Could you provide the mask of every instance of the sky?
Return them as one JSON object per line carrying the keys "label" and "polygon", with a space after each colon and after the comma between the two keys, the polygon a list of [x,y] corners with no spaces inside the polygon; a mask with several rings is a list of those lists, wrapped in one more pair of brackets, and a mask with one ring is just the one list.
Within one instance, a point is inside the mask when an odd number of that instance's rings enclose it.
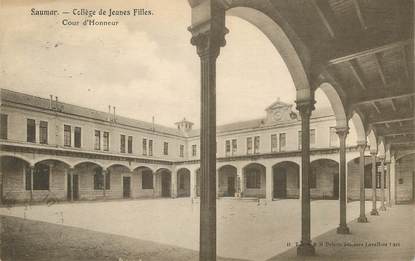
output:
{"label": "sky", "polygon": [[[146,0],[124,1],[59,1],[1,0],[0,8],[0,87],[46,98],[51,94],[58,97],[61,101],[104,111],[108,111],[108,104],[116,107],[117,114],[151,122],[153,115],[156,123],[171,126],[184,117],[200,126],[200,63],[195,47],[190,44],[190,34],[187,29],[190,24],[190,7],[187,0],[162,0],[154,1]],[[226,25],[230,32],[226,37],[227,45],[221,49],[217,64],[217,123],[220,124],[265,117],[265,108],[279,98],[283,101],[293,103],[295,99],[295,89],[292,79],[284,62],[278,52],[262,32],[248,22],[235,17],[226,17]],[[88,17],[71,15],[74,8],[93,10],[105,9],[126,10],[136,8],[148,8],[155,13],[151,16],[94,17],[91,19],[120,22],[117,27],[106,27],[64,26],[61,21],[66,17],[73,21],[83,21]],[[39,10],[57,9],[60,13],[67,11],[70,15],[48,16],[31,16],[31,8]],[[327,98],[319,91],[316,96],[318,108],[328,106]]]}

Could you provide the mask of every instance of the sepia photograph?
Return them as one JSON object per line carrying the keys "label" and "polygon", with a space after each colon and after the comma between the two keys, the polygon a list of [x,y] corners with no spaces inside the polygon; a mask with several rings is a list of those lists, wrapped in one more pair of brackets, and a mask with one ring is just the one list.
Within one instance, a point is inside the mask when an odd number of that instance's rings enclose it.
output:
{"label": "sepia photograph", "polygon": [[384,260],[415,261],[415,163],[414,0],[65,0],[0,0],[0,261],[24,261],[189,261]]}

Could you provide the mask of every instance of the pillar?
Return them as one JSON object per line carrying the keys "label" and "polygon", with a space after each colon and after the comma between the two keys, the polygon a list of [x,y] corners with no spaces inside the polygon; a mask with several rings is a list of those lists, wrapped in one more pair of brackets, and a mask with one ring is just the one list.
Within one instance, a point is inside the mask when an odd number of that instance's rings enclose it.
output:
{"label": "pillar", "polygon": [[373,215],[379,215],[376,204],[376,152],[371,152],[372,160],[372,209],[370,214]]}
{"label": "pillar", "polygon": [[29,168],[30,178],[30,201],[33,201],[33,178],[34,170],[34,166],[30,166]]}
{"label": "pillar", "polygon": [[358,143],[359,153],[360,151],[359,166],[360,186],[360,214],[358,220],[359,223],[366,223],[368,222],[367,218],[365,214],[365,187],[364,183],[365,177],[365,158],[364,154],[366,145],[366,141],[362,143]]}
{"label": "pillar", "polygon": [[70,201],[73,201],[74,199],[74,178],[73,174],[74,172],[74,168],[69,168],[68,172],[70,183]]}
{"label": "pillar", "polygon": [[391,185],[390,168],[390,162],[387,162],[386,167],[386,172],[387,188],[387,206],[390,207],[392,206],[391,201]]}
{"label": "pillar", "polygon": [[102,171],[103,179],[103,194],[105,200],[106,197],[106,178],[108,170],[104,170]]}
{"label": "pillar", "polygon": [[346,218],[347,203],[346,194],[347,187],[346,186],[346,140],[348,132],[348,126],[343,128],[337,128],[336,131],[339,137],[340,145],[340,162],[339,167],[340,167],[339,171],[340,179],[339,178],[340,184],[339,188],[340,196],[340,223],[337,229],[337,234],[349,234],[350,231],[347,225]]}
{"label": "pillar", "polygon": [[391,184],[390,188],[391,194],[390,193],[391,199],[391,203],[392,205],[396,204],[396,189],[397,185],[396,172],[396,166],[395,155],[391,156],[390,169],[390,173]]}
{"label": "pillar", "polygon": [[176,198],[178,194],[177,191],[177,185],[178,175],[177,170],[176,172],[175,170],[171,172],[171,196],[172,198]]}
{"label": "pillar", "polygon": [[153,197],[156,197],[157,189],[157,179],[156,172],[153,172]]}
{"label": "pillar", "polygon": [[273,173],[272,174],[273,170],[272,166],[266,166],[266,175],[265,173],[266,179],[266,200],[271,201],[272,201],[273,197],[273,181],[272,177]]}
{"label": "pillar", "polygon": [[238,183],[237,188],[239,197],[241,198],[243,197],[244,189],[244,185],[245,183],[243,177],[243,169],[241,168],[237,168],[237,181]]}
{"label": "pillar", "polygon": [[301,242],[297,249],[297,255],[302,256],[309,256],[315,254],[315,249],[311,242],[311,238],[310,201],[310,185],[309,183],[310,167],[310,119],[311,113],[314,108],[314,101],[304,101],[302,102],[297,102],[297,110],[299,110],[301,116],[302,138],[302,150],[301,159],[302,165],[301,172],[302,180],[301,189],[302,193],[301,202]]}
{"label": "pillar", "polygon": [[385,164],[384,166],[385,157],[381,158],[381,179],[380,183],[381,189],[381,205],[380,210],[382,211],[386,211],[385,200],[385,188],[384,190],[385,182]]}
{"label": "pillar", "polygon": [[225,45],[224,35],[228,32],[225,26],[225,11],[219,2],[220,1],[209,0],[202,2],[199,1],[191,3],[192,11],[192,19],[193,25],[189,29],[192,34],[191,43],[197,47],[197,52],[201,61],[201,122],[200,143],[201,187],[200,207],[199,260],[204,261],[216,260],[216,62],[221,47]]}
{"label": "pillar", "polygon": [[190,197],[193,198],[191,199],[196,198],[196,177],[197,173],[196,170],[193,170],[190,175]]}

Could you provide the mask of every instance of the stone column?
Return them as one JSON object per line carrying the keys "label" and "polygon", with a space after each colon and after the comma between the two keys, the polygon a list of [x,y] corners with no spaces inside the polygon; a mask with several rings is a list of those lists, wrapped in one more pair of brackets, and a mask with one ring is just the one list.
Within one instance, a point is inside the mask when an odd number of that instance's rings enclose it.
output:
{"label": "stone column", "polygon": [[102,171],[103,179],[103,194],[105,200],[106,197],[106,178],[108,170],[106,170],[106,169]]}
{"label": "stone column", "polygon": [[178,178],[178,174],[176,170],[174,170],[173,172],[172,170],[171,177],[171,196],[172,198],[176,198],[178,195],[177,182]]}
{"label": "stone column", "polygon": [[396,168],[396,162],[394,154],[393,156],[391,156],[390,170],[391,186],[390,188],[391,192],[391,204],[395,205],[396,203],[396,191],[397,185]]}
{"label": "stone column", "polygon": [[381,205],[380,210],[382,211],[386,211],[385,202],[385,192],[384,188],[385,184],[385,167],[384,163],[385,159],[383,156],[381,159],[381,179],[380,183],[381,189]]}
{"label": "stone column", "polygon": [[157,193],[157,186],[156,182],[157,184],[156,172],[153,172],[153,197],[156,197]]}
{"label": "stone column", "polygon": [[74,168],[69,168],[68,172],[70,183],[70,201],[73,201],[74,199],[74,178],[73,174],[74,172]]}
{"label": "stone column", "polygon": [[376,204],[376,170],[376,152],[371,152],[372,160],[372,209],[370,214],[373,215],[379,215]]}
{"label": "stone column", "polygon": [[33,180],[34,170],[34,166],[30,166],[29,168],[30,178],[30,201],[33,201]]}
{"label": "stone column", "polygon": [[301,203],[301,242],[297,249],[297,255],[302,256],[309,256],[315,254],[315,249],[311,242],[311,236],[310,229],[311,231],[310,208],[310,184],[309,184],[310,166],[310,118],[312,111],[314,108],[314,101],[305,101],[303,102],[297,102],[297,110],[299,110],[301,116],[302,132],[302,166],[301,171],[302,181],[301,188],[302,192]]}
{"label": "stone column", "polygon": [[387,162],[387,166],[386,164],[387,170],[386,174],[387,176],[387,199],[388,201],[387,206],[390,207],[392,206],[391,201],[391,183],[390,170],[391,166],[390,162]]}
{"label": "stone column", "polygon": [[243,197],[244,187],[243,170],[242,168],[237,168],[237,181],[238,183],[237,188],[239,197],[241,198]]}
{"label": "stone column", "polygon": [[346,140],[348,132],[348,126],[343,128],[337,128],[336,131],[339,137],[340,145],[340,162],[339,166],[340,186],[339,185],[340,193],[340,223],[337,229],[337,234],[349,234],[350,231],[347,225],[346,218],[346,211],[347,207],[346,191],[347,190],[346,183],[347,174],[346,173]]}
{"label": "stone column", "polygon": [[201,186],[200,209],[200,220],[199,261],[206,261],[216,260],[216,62],[221,47],[225,45],[225,40],[224,36],[227,32],[225,25],[225,11],[218,1],[212,1],[199,2],[201,1],[191,3],[192,11],[192,19],[193,25],[189,29],[192,34],[191,43],[197,47],[197,52],[201,61],[201,121],[200,144]]}
{"label": "stone column", "polygon": [[362,143],[358,143],[359,153],[360,151],[359,166],[360,186],[360,214],[358,220],[359,223],[366,223],[368,222],[367,218],[365,214],[365,187],[364,183],[365,177],[365,158],[364,154],[366,145],[366,142],[360,142]]}
{"label": "stone column", "polygon": [[266,166],[266,200],[271,201],[272,201],[273,197],[273,178],[272,180],[273,174],[273,170],[272,166]]}

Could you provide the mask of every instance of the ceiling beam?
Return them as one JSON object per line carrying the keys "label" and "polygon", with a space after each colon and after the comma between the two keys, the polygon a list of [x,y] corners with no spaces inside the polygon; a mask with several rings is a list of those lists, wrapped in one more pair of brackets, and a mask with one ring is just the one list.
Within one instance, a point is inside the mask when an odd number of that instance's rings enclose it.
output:
{"label": "ceiling beam", "polygon": [[393,99],[393,98],[390,99],[392,108],[396,113],[397,109],[396,104],[395,103]]}
{"label": "ceiling beam", "polygon": [[382,113],[381,112],[379,108],[376,103],[377,102],[373,102],[371,103],[373,107],[374,107],[378,114]]}
{"label": "ceiling beam", "polygon": [[354,6],[356,11],[357,16],[359,20],[360,24],[362,28],[362,30],[367,30],[367,26],[363,17],[360,6],[357,0],[352,0]]}
{"label": "ceiling beam", "polygon": [[334,31],[328,20],[326,16],[322,10],[317,2],[317,0],[311,0],[311,2],[315,8],[323,24],[326,28],[328,32],[332,39],[336,38],[335,37]]}
{"label": "ceiling beam", "polygon": [[358,61],[350,61],[349,63],[349,67],[356,80],[358,81],[360,85],[363,90],[367,90],[366,84],[364,83],[362,73],[361,74],[359,66],[357,62]]}
{"label": "ceiling beam", "polygon": [[395,99],[400,99],[415,96],[415,94],[414,92],[408,93],[404,93],[402,92],[401,94],[391,95],[390,96],[384,95],[371,98],[362,99],[362,100],[354,102],[353,104],[356,106],[364,105],[366,104],[370,104],[374,102],[380,102],[387,101]]}
{"label": "ceiling beam", "polygon": [[376,125],[388,123],[402,122],[407,121],[415,120],[415,117],[410,117],[396,118],[397,117],[386,120],[381,120],[370,122],[370,124]]}
{"label": "ceiling beam", "polygon": [[404,71],[407,78],[408,80],[410,76],[409,75],[409,71],[408,67],[406,51],[405,50],[405,46],[401,46],[402,64],[403,62]]}
{"label": "ceiling beam", "polygon": [[382,52],[392,49],[397,48],[401,48],[413,42],[410,40],[405,40],[403,41],[396,41],[380,46],[375,46],[371,48],[367,48],[364,50],[356,51],[352,53],[338,57],[330,59],[328,63],[330,65],[341,63],[369,55],[371,55]]}
{"label": "ceiling beam", "polygon": [[382,136],[387,137],[392,137],[404,135],[410,134],[415,135],[415,130],[411,130],[413,131],[404,131],[398,132],[400,131],[392,132],[387,134],[383,134]]}
{"label": "ceiling beam", "polygon": [[380,61],[379,53],[375,53],[377,54],[374,54],[374,59],[376,66],[377,70],[382,81],[384,87],[388,86],[387,85],[387,84],[383,68]]}

